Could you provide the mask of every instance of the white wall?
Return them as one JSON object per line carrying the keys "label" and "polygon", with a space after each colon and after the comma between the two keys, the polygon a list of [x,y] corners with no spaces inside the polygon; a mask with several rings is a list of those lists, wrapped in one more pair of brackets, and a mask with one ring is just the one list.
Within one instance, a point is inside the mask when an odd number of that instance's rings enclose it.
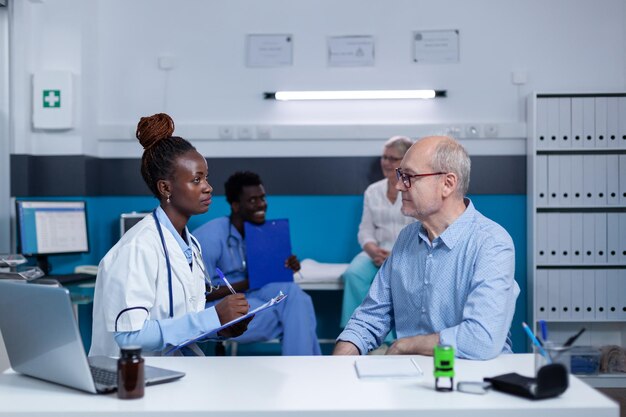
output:
{"label": "white wall", "polygon": [[[100,156],[140,156],[141,148],[133,137],[138,117],[162,111],[172,114],[177,124],[177,133],[194,141],[206,155],[223,156],[292,155],[376,155],[384,137],[404,133],[416,136],[458,127],[463,137],[467,125],[497,124],[500,139],[465,140],[471,153],[524,153],[525,120],[524,101],[529,91],[613,91],[626,89],[626,1],[616,0],[437,1],[415,0],[219,1],[193,0],[47,0],[14,2],[12,73],[15,130],[13,136],[15,153],[46,154],[88,154]],[[65,69],[77,73],[76,129],[63,132],[33,132],[30,126],[30,73],[43,69]],[[429,101],[406,101],[287,103],[262,100],[262,92],[280,89],[401,89],[432,88],[448,90],[448,97]],[[461,62],[447,65],[420,65],[412,63],[411,32],[432,29],[460,29]],[[244,66],[245,34],[290,33],[294,40],[294,65],[286,68],[252,69]],[[369,68],[328,68],[326,60],[326,37],[334,35],[373,35],[376,40],[376,66]],[[218,126],[271,126],[272,141],[218,140]],[[157,67],[158,56],[172,56],[176,67],[167,73]],[[511,71],[526,71],[529,83],[518,87],[511,82]]]}

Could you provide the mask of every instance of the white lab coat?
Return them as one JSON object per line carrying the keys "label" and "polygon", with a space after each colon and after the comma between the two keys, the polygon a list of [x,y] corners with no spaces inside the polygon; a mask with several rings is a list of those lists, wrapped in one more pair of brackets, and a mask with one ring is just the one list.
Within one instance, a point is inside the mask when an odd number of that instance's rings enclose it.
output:
{"label": "white lab coat", "polygon": [[[119,356],[119,347],[114,338],[114,333],[142,330],[145,320],[169,319],[169,304],[168,273],[165,255],[154,217],[150,214],[130,229],[106,255],[99,264],[94,296],[92,342],[89,355]],[[202,311],[205,307],[205,284],[203,272],[194,264],[193,273],[184,254],[171,232],[161,225],[171,264],[174,317],[179,317],[187,313]],[[191,244],[195,256],[199,248]],[[148,355],[159,355],[159,353],[144,352]]]}

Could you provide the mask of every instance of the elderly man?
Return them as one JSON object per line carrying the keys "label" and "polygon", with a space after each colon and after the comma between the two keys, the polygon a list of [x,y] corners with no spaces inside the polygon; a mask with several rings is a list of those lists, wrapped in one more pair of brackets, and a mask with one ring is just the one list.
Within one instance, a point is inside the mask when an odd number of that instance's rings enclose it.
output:
{"label": "elderly man", "polygon": [[354,314],[338,338],[333,354],[364,354],[380,345],[389,331],[395,327],[399,339],[388,349],[387,354],[413,354],[432,355],[434,346],[444,344],[453,346],[458,357],[473,359],[490,359],[501,353],[512,353],[509,333],[519,289],[514,279],[514,247],[511,237],[502,227],[480,214],[465,195],[469,186],[470,170],[470,159],[463,147],[453,138],[433,136],[421,139],[410,148],[397,171],[398,180],[397,189],[402,192],[402,212],[419,220],[402,230],[389,258],[383,264],[374,281],[367,297]]}

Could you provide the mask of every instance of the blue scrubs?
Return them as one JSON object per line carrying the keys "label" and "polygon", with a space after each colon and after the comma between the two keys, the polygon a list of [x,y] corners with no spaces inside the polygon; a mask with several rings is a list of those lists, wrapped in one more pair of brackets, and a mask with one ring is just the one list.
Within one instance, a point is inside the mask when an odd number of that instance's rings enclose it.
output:
{"label": "blue scrubs", "polygon": [[[247,291],[246,297],[252,309],[266,302],[280,291],[289,295],[283,303],[254,317],[244,334],[231,340],[244,343],[265,341],[277,338],[282,339],[282,355],[319,355],[321,352],[316,333],[316,318],[311,298],[297,284],[289,282],[278,282],[268,284],[259,289]],[[230,222],[228,216],[212,220],[195,230],[193,234],[200,243],[205,264],[215,284],[223,284],[215,272],[216,267],[220,268],[232,284],[246,279],[245,254],[245,243],[240,234]],[[207,307],[220,301],[207,303]]]}

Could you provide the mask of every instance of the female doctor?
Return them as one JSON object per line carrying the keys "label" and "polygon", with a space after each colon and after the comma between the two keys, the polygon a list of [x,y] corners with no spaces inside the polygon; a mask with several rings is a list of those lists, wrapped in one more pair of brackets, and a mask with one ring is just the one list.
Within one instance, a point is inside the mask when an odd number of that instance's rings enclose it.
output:
{"label": "female doctor", "polygon": [[[141,168],[142,177],[161,205],[128,231],[100,262],[96,283],[94,298],[92,343],[89,355],[119,356],[119,345],[140,345],[146,355],[160,355],[170,347],[217,328],[222,324],[248,312],[249,306],[243,294],[229,295],[213,307],[205,308],[205,295],[219,287],[209,279],[213,271],[206,271],[199,244],[185,226],[192,215],[207,212],[211,201],[212,186],[207,182],[208,168],[205,158],[184,138],[172,136],[175,122],[167,115],[162,113],[140,119],[136,135],[144,149]],[[247,329],[248,319],[221,331],[219,336],[232,337],[240,335]],[[193,344],[181,352],[186,355],[204,355],[198,346]]]}

